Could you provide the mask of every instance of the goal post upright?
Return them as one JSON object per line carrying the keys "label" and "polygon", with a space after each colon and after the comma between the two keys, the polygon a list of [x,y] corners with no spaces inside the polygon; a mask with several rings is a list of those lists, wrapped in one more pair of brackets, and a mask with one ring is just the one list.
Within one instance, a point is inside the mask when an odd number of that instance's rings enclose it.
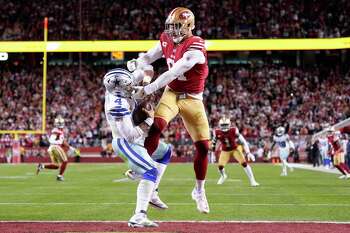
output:
{"label": "goal post upright", "polygon": [[43,90],[42,105],[42,133],[45,133],[46,129],[46,105],[47,79],[47,49],[48,31],[48,19],[46,16],[44,19],[44,40],[45,44],[43,54],[43,82],[42,86]]}

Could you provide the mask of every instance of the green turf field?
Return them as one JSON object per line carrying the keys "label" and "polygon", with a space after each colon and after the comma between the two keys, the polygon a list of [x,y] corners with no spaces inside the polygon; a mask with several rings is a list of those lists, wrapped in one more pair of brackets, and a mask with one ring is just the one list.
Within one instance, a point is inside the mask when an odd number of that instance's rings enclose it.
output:
{"label": "green turf field", "polygon": [[[281,167],[264,164],[254,164],[253,168],[257,181],[262,185],[256,188],[250,187],[244,172],[237,164],[227,166],[226,170],[229,175],[229,179],[222,186],[216,185],[218,174],[215,166],[210,165],[208,172],[206,189],[211,211],[208,215],[198,213],[190,196],[194,183],[194,175],[192,164],[171,164],[166,172],[160,187],[160,194],[162,198],[170,207],[168,211],[149,210],[149,218],[160,220],[311,220],[334,221],[350,221],[350,180],[337,180],[337,175],[297,169],[287,177],[279,177]],[[45,171],[35,176],[35,164],[27,165],[0,165],[0,220],[128,220],[132,214],[135,206],[135,196],[137,183],[132,181],[114,182],[112,180],[124,178],[122,174],[126,168],[126,164],[69,164],[64,182],[57,182],[55,179],[57,171]]]}

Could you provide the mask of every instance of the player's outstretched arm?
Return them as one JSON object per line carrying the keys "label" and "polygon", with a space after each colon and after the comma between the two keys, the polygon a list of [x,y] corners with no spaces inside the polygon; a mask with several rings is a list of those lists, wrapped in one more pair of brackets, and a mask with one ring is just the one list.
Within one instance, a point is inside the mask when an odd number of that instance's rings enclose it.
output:
{"label": "player's outstretched arm", "polygon": [[242,136],[239,132],[238,135],[238,140],[242,143],[244,151],[248,159],[254,162],[255,161],[255,157],[250,151],[249,145],[248,143],[243,136],[243,134]]}
{"label": "player's outstretched arm", "polygon": [[177,61],[170,69],[162,74],[153,82],[138,91],[133,97],[137,99],[141,99],[145,96],[153,93],[158,90],[162,88],[178,77],[182,75],[193,67],[194,65],[199,64],[204,64],[205,62],[205,57],[203,53],[201,51],[197,50],[192,50],[185,52],[182,58]]}
{"label": "player's outstretched arm", "polygon": [[133,72],[139,69],[141,70],[145,68],[144,67],[151,64],[162,57],[162,50],[160,42],[158,42],[155,47],[152,48],[145,53],[141,53],[137,59],[133,59],[127,62],[127,67],[130,72]]}

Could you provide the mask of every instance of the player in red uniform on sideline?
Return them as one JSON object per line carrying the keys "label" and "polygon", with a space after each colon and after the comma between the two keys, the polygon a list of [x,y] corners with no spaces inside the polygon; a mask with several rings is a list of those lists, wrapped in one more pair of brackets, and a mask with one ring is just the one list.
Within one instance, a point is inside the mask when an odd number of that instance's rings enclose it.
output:
{"label": "player in red uniform on sideline", "polygon": [[[220,179],[218,180],[217,184],[223,184],[227,177],[224,169],[225,165],[229,162],[230,157],[233,156],[241,165],[246,173],[252,187],[259,186],[254,177],[254,175],[250,166],[247,162],[243,152],[244,151],[248,160],[255,161],[255,157],[250,151],[249,146],[247,142],[236,127],[231,127],[231,123],[229,118],[224,117],[219,120],[219,129],[214,130],[214,134],[212,147],[213,151],[215,151],[217,140],[221,143],[222,147],[219,159],[218,166],[219,171],[220,175]],[[242,148],[243,144],[243,150]]]}
{"label": "player in red uniform on sideline", "polygon": [[131,60],[127,63],[129,71],[141,70],[146,66],[150,64],[164,56],[168,65],[169,70],[160,75],[155,81],[138,90],[134,96],[137,99],[141,99],[164,87],[165,89],[161,98],[155,110],[155,115],[154,122],[145,141],[145,147],[149,154],[153,154],[158,145],[161,134],[171,120],[179,113],[182,118],[185,126],[195,144],[196,150],[196,154],[194,160],[194,168],[196,176],[196,185],[192,192],[192,199],[196,201],[197,209],[202,213],[209,213],[209,206],[206,198],[204,186],[208,163],[209,138],[210,140],[208,121],[202,99],[206,79],[208,75],[207,54],[204,40],[197,36],[195,36],[191,33],[195,26],[194,21],[194,15],[188,8],[178,7],[171,11],[166,20],[165,26],[165,30],[160,37],[160,42],[146,53],[140,55],[138,59]]}
{"label": "player in red uniform on sideline", "polygon": [[80,152],[68,144],[64,137],[64,119],[59,115],[55,120],[54,124],[55,128],[51,132],[49,139],[50,146],[48,152],[50,156],[51,162],[50,164],[43,164],[39,163],[37,167],[37,174],[44,169],[60,169],[59,173],[57,176],[57,181],[63,181],[65,177],[63,177],[68,161],[67,155],[63,148],[69,148],[67,153],[69,154],[79,154]]}
{"label": "player in red uniform on sideline", "polygon": [[341,132],[347,132],[348,129],[346,127],[339,130],[340,131],[335,131],[333,127],[330,127],[327,131],[328,133],[327,138],[332,150],[333,150],[333,161],[334,165],[343,175],[340,176],[339,179],[349,179],[350,177],[350,171],[349,167],[345,164],[345,153],[341,144],[341,142],[340,138]]}

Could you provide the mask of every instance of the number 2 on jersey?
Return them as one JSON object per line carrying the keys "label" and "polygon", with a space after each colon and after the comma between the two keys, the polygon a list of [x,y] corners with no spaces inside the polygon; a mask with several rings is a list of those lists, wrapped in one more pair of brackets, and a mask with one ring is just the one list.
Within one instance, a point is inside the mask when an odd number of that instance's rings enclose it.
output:
{"label": "number 2 on jersey", "polygon": [[[175,63],[173,59],[169,58],[167,58],[167,64],[169,69],[173,67],[174,63]],[[183,75],[181,75],[177,77],[177,80],[183,81],[187,81],[186,77]]]}

